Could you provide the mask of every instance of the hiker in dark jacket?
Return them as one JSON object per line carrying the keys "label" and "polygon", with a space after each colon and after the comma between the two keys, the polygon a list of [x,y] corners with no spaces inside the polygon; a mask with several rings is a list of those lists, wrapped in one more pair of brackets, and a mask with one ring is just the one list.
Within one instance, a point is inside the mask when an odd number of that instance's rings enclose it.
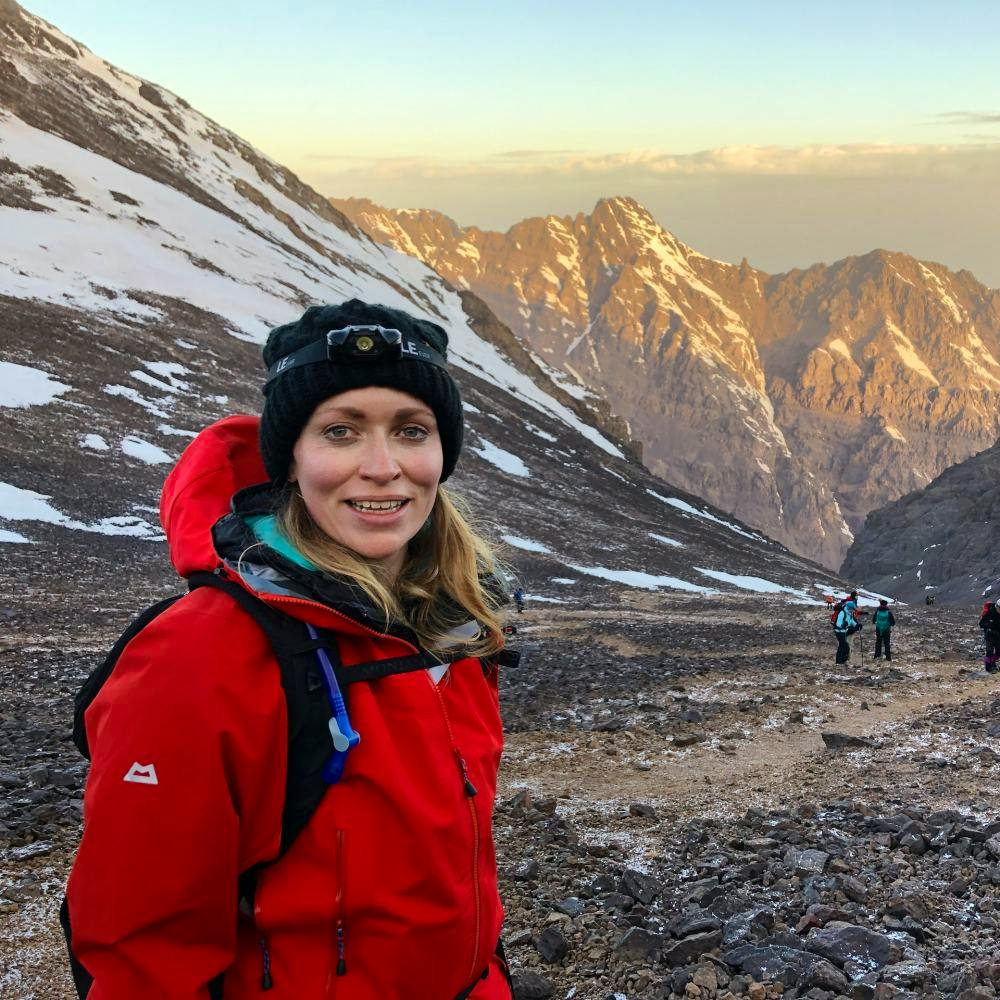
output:
{"label": "hiker in dark jacket", "polygon": [[890,641],[891,630],[896,624],[894,616],[888,608],[888,601],[880,598],[879,607],[875,612],[873,618],[873,623],[875,627],[875,648],[874,659],[880,659],[884,650],[885,660],[892,661]]}
{"label": "hiker in dark jacket", "polygon": [[997,661],[1000,654],[1000,613],[994,601],[982,615],[979,622],[979,627],[983,630],[986,654],[984,658],[985,669],[989,672],[994,672],[998,670]]}

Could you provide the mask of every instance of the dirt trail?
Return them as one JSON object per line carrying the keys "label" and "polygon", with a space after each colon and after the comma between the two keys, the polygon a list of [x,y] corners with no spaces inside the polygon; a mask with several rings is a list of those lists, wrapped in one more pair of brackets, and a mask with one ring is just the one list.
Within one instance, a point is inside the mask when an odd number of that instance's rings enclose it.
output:
{"label": "dirt trail", "polygon": [[[546,794],[559,795],[568,790],[597,804],[638,800],[697,810],[711,803],[715,812],[722,797],[738,812],[746,808],[746,793],[781,792],[806,783],[823,785],[828,792],[841,789],[845,796],[852,792],[844,778],[842,756],[825,748],[820,731],[834,731],[877,741],[886,739],[888,730],[922,714],[929,708],[1000,694],[1000,677],[976,677],[955,684],[957,672],[967,664],[962,660],[923,665],[918,680],[903,683],[886,701],[881,693],[867,693],[869,709],[858,708],[866,695],[857,692],[855,706],[846,705],[843,695],[831,690],[818,699],[821,707],[834,710],[825,723],[816,725],[790,724],[756,733],[733,753],[719,750],[719,739],[710,739],[687,748],[674,748],[670,740],[641,732],[605,733],[572,733],[544,731],[510,734],[506,744],[503,781],[509,791],[528,784]],[[827,771],[810,781],[810,771],[817,766]],[[726,679],[710,674],[703,679],[706,685]]]}
{"label": "dirt trail", "polygon": [[[978,664],[941,639],[941,621],[913,608],[900,615],[908,625],[893,662],[873,661],[870,629],[864,630],[864,665],[858,639],[848,666],[833,664],[834,646],[821,610],[783,610],[776,619],[741,607],[711,608],[714,629],[700,645],[696,637],[709,619],[705,608],[681,605],[666,611],[650,599],[645,607],[632,608],[617,617],[604,611],[589,615],[558,609],[525,623],[517,637],[531,647],[570,641],[624,655],[656,655],[667,622],[681,629],[691,648],[667,648],[695,672],[678,677],[661,658],[662,680],[627,695],[605,699],[607,715],[620,716],[624,725],[544,725],[508,734],[501,778],[503,794],[527,786],[545,794],[587,803],[593,824],[636,801],[682,814],[740,814],[750,805],[779,805],[802,793],[828,798],[849,797],[877,784],[924,783],[915,754],[942,743],[941,733],[924,746],[912,736],[930,709],[1000,696],[1000,677],[978,672]],[[824,730],[870,739],[875,746],[849,752],[828,750],[820,736]],[[762,640],[759,646],[723,640],[739,627]],[[648,711],[637,719],[633,710],[636,704]]]}

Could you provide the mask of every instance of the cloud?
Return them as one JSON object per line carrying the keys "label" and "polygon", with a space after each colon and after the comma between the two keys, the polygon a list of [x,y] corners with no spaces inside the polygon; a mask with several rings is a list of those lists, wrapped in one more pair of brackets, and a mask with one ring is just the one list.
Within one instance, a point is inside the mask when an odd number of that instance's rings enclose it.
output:
{"label": "cloud", "polygon": [[[302,155],[302,160],[316,162],[336,162],[341,161],[348,162],[352,161],[368,163],[372,162],[372,157],[358,154],[309,152]],[[406,163],[413,162],[414,158],[409,156],[378,157],[379,162],[389,163]]]}
{"label": "cloud", "polygon": [[983,141],[961,144],[852,144],[791,147],[769,146],[730,146],[690,153],[674,153],[651,150],[599,153],[568,151],[521,150],[468,160],[427,157],[370,158],[344,167],[339,176],[387,180],[479,179],[525,177],[578,179],[603,177],[618,181],[682,178],[767,177],[793,176],[839,178],[890,177],[969,177],[1000,173],[1000,141],[983,137]]}
{"label": "cloud", "polygon": [[542,158],[581,154],[585,152],[584,150],[569,149],[553,150],[543,150],[523,149],[500,152],[492,155],[498,158],[523,159],[538,159]]}
{"label": "cloud", "polygon": [[930,124],[984,125],[982,124],[1000,124],[1000,113],[984,113],[964,111],[948,111],[931,116],[937,120]]}

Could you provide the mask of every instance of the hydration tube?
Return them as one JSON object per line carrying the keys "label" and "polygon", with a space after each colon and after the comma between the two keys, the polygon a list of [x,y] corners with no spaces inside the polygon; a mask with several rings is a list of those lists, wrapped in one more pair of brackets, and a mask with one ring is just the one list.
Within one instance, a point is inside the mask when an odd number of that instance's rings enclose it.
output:
{"label": "hydration tube", "polygon": [[[346,705],[332,665],[325,649],[319,647],[316,652],[326,686],[328,697],[333,713],[329,721],[329,728],[334,750],[330,758],[324,766],[323,777],[326,784],[335,784],[341,779],[346,761],[348,752],[360,743],[360,734],[352,728],[348,717]],[[314,640],[318,638],[318,633],[312,625],[307,623],[308,635]]]}

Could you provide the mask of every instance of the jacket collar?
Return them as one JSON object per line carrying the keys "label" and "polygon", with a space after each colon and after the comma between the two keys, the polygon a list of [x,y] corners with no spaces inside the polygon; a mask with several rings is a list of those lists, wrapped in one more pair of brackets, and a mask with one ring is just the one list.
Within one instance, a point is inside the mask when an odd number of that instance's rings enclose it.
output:
{"label": "jacket collar", "polygon": [[239,490],[232,498],[232,510],[213,525],[212,535],[216,551],[230,570],[258,592],[292,596],[318,602],[339,612],[378,632],[399,635],[413,641],[410,630],[387,623],[383,614],[362,589],[343,578],[334,576],[312,566],[303,558],[292,558],[262,541],[254,531],[250,523],[254,518],[273,514],[277,506],[276,492],[272,484],[264,483]]}

